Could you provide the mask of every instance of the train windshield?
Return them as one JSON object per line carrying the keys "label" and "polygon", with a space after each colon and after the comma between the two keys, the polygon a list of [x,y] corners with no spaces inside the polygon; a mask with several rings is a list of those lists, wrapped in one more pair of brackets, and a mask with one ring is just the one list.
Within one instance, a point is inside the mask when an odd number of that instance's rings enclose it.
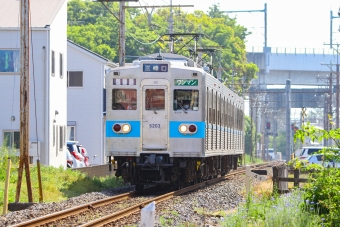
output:
{"label": "train windshield", "polygon": [[112,110],[136,110],[137,108],[137,90],[135,89],[112,89]]}
{"label": "train windshield", "polygon": [[182,89],[175,89],[174,92],[173,109],[176,110],[182,109],[187,110],[191,110],[198,111],[199,107],[199,92],[198,90]]}
{"label": "train windshield", "polygon": [[146,104],[145,109],[148,110],[154,110],[152,111],[159,110],[164,110],[165,108],[165,90],[163,89],[146,89],[146,94],[145,98],[146,98],[145,102]]}

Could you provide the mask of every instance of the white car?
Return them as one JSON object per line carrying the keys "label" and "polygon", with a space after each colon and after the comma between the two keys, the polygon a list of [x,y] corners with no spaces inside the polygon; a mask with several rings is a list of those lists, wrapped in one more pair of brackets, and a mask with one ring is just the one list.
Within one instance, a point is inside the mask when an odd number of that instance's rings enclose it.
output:
{"label": "white car", "polygon": [[325,161],[324,160],[324,155],[322,154],[315,154],[311,155],[307,158],[306,163],[307,165],[312,164],[318,164],[324,167],[333,167],[340,168],[340,164],[339,162],[335,162],[331,160]]}
{"label": "white car", "polygon": [[304,160],[308,158],[309,156],[314,154],[317,153],[325,147],[303,147],[301,152],[299,156],[298,155],[299,160]]}
{"label": "white car", "polygon": [[[84,160],[84,158],[79,149],[77,145],[79,143],[76,141],[67,141],[67,146],[68,150],[71,155],[73,159],[73,163],[71,167],[71,168],[75,168],[84,167],[86,166]],[[68,156],[70,155],[66,154],[67,159],[67,163],[69,163],[69,160],[71,160]],[[69,164],[68,165],[69,167]]]}
{"label": "white car", "polygon": [[79,144],[77,144],[78,152],[81,153],[82,157],[83,155],[85,166],[89,166],[90,165],[89,161],[89,157],[86,148]]}

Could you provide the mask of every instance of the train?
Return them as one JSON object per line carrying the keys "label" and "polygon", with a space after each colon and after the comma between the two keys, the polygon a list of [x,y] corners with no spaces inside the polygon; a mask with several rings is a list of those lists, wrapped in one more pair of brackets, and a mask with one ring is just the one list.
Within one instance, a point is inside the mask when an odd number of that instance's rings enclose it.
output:
{"label": "train", "polygon": [[203,67],[198,67],[194,60],[184,56],[170,53],[157,53],[138,58],[128,65],[110,70],[106,75],[106,137],[105,154],[114,167],[115,175],[122,178],[125,182],[133,184],[137,191],[141,191],[149,185],[158,185],[174,187],[178,189],[213,178],[227,174],[230,170],[235,169],[240,165],[244,152],[244,100],[212,75]]}

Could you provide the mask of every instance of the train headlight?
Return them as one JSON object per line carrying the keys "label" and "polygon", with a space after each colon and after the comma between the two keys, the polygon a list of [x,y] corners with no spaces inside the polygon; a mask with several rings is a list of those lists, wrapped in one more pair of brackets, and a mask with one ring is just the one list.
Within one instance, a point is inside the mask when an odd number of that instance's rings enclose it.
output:
{"label": "train headlight", "polygon": [[179,132],[186,135],[187,134],[191,135],[192,134],[196,133],[197,131],[197,126],[194,124],[181,124],[179,127]]}
{"label": "train headlight", "polygon": [[126,133],[130,132],[131,128],[132,127],[128,124],[124,124],[122,127],[122,131],[125,133]]}
{"label": "train headlight", "polygon": [[116,133],[120,133],[125,134],[130,132],[131,130],[131,125],[127,123],[117,123],[113,125],[112,130]]}
{"label": "train headlight", "polygon": [[179,130],[181,133],[185,133],[187,130],[187,126],[182,124],[182,125],[179,126]]}

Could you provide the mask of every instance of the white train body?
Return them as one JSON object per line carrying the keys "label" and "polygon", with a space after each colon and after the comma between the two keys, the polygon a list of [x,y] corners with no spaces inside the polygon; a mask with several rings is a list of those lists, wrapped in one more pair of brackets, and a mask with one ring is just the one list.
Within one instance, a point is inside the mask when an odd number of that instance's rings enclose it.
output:
{"label": "white train body", "polygon": [[182,56],[170,54],[163,54],[164,60],[156,60],[157,55],[150,55],[149,59],[135,61],[133,65],[116,68],[107,75],[106,82],[107,101],[106,120],[106,156],[112,157],[116,163],[116,176],[122,176],[124,180],[137,185],[137,189],[142,189],[145,184],[173,184],[177,186],[203,180],[220,174],[224,174],[237,165],[238,159],[244,152],[243,118],[244,106],[243,100],[215,78],[200,68],[194,67],[194,62]]}

